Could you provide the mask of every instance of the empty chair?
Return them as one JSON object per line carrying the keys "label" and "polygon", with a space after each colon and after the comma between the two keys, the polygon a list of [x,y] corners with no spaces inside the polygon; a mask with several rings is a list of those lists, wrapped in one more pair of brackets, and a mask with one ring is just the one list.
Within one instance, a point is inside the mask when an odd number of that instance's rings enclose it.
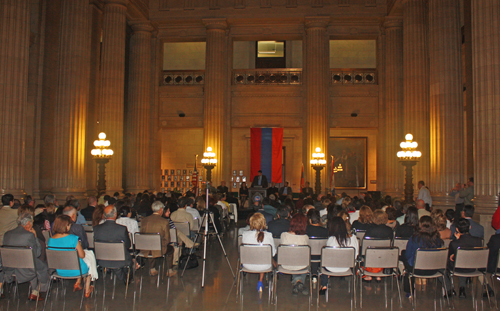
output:
{"label": "empty chair", "polygon": [[[367,271],[361,268],[359,269],[360,285],[360,305],[362,308],[363,300],[363,287],[361,284],[361,280],[363,276],[378,277],[392,277],[391,288],[391,294],[393,287],[393,279],[396,278],[398,293],[399,295],[400,305],[402,308],[402,304],[399,280],[397,276],[397,272],[399,259],[399,249],[394,247],[381,247],[379,248],[367,248],[366,251],[364,261],[366,267],[374,267],[386,269],[390,269],[390,274],[386,274],[382,272],[376,273]],[[387,291],[386,296],[385,305],[387,308]]]}
{"label": "empty chair", "polygon": [[[243,288],[243,282],[241,276],[242,272],[251,273],[274,273],[272,254],[272,249],[271,245],[265,244],[266,245],[248,244],[240,244],[239,249],[240,254],[239,259],[238,272],[236,286],[237,286],[236,295],[241,295]],[[272,281],[274,278],[274,274],[269,285],[269,296],[268,301],[270,301],[274,285]]]}
{"label": "empty chair", "polygon": [[392,246],[397,247],[399,248],[400,254],[401,256],[402,251],[405,250],[408,242],[408,238],[403,238],[395,237],[393,241]]}
{"label": "empty chair", "polygon": [[[276,272],[293,275],[308,274],[310,278],[310,284],[309,299],[313,298],[312,297],[312,280],[310,260],[311,255],[310,246],[306,245],[279,245],[277,250],[278,256]],[[277,287],[277,281],[276,274],[275,272],[274,287],[274,297],[277,303],[277,295],[276,291]]]}
{"label": "empty chair", "polygon": [[[354,306],[356,306],[355,281],[355,267],[356,251],[354,247],[341,247],[341,248],[329,246],[322,247],[321,258],[321,262],[318,273],[320,280],[322,275],[336,277],[343,277],[352,276],[352,289],[351,293],[353,297],[350,299],[354,301]],[[327,284],[327,289],[325,293],[327,303],[329,298],[328,289],[328,281]],[[321,286],[318,286],[318,291],[317,302],[319,306],[319,293]],[[343,272],[333,272],[338,270],[346,270]]]}
{"label": "empty chair", "polygon": [[[126,254],[127,250],[123,241],[120,243],[114,243],[102,242],[94,241],[94,250],[96,259],[100,266],[106,269],[114,269],[127,268],[128,271],[126,280],[125,299],[127,296],[128,288],[130,277],[131,267],[131,263],[126,263],[127,256]],[[116,284],[116,273],[114,279],[114,288]],[[113,289],[113,294],[112,299],[114,299],[114,294],[115,290]]]}

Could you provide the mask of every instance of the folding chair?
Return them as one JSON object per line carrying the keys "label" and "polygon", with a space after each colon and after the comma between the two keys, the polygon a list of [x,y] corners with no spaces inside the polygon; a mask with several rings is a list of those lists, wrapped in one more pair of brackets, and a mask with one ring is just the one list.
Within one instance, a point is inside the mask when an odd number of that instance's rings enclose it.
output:
{"label": "folding chair", "polygon": [[83,229],[84,227],[85,232],[93,232],[93,226],[89,225],[82,225]]}
{"label": "folding chair", "polygon": [[[67,248],[51,247],[46,250],[47,261],[49,269],[60,270],[76,270],[80,272],[79,276],[68,277],[60,276],[56,271],[51,275],[47,292],[47,296],[45,301],[44,308],[50,296],[50,291],[52,283],[54,279],[59,279],[63,280],[68,279],[77,279],[86,277],[88,274],[83,274],[81,268],[80,262],[77,250],[73,248]],[[81,309],[85,292],[83,289],[81,298],[80,309]]]}
{"label": "folding chair", "polygon": [[91,232],[86,231],[86,234],[89,246],[89,249],[94,249],[94,233],[93,231]]}
{"label": "folding chair", "polygon": [[444,239],[443,241],[444,243],[443,247],[445,248],[449,248],[450,242],[451,244],[451,239]]}
{"label": "folding chair", "polygon": [[[123,241],[118,243],[102,242],[94,241],[94,250],[96,261],[101,261],[102,264],[98,265],[104,268],[104,275],[106,275],[106,270],[108,269],[112,270],[117,269],[122,269],[113,266],[109,266],[105,263],[102,262],[103,261],[120,262],[124,262],[126,259],[126,254],[127,250]],[[123,265],[124,268],[128,268],[126,288],[125,291],[125,299],[126,299],[128,291],[129,282],[130,278],[131,266],[127,265]],[[112,299],[114,299],[114,296],[116,284],[116,272],[114,278]]]}
{"label": "folding chair", "polygon": [[[250,273],[273,273],[269,286],[269,292],[268,303],[271,301],[273,290],[274,285],[272,280],[274,279],[274,272],[272,254],[272,249],[271,245],[240,244],[239,249],[240,254],[239,258],[238,273],[236,282],[237,286],[236,292],[237,298],[243,290],[243,281],[241,275],[243,272]],[[252,270],[247,268],[248,265],[264,265],[270,268],[259,270]]]}
{"label": "folding chair", "polygon": [[[137,257],[148,258],[148,259],[157,258],[163,258],[163,268],[164,268],[166,256],[173,254],[165,254],[162,248],[161,237],[158,233],[153,234],[135,233],[135,244],[136,250],[140,251],[136,254],[136,263],[137,261]],[[150,254],[143,253],[143,251],[149,252],[150,251],[159,251],[162,255],[158,257],[154,257]],[[162,264],[159,265],[159,270],[157,282],[157,289],[159,286]],[[141,276],[141,284],[142,282],[142,274]],[[168,264],[167,265],[167,269],[169,269]]]}
{"label": "folding chair", "polygon": [[190,228],[190,226],[189,222],[174,222],[175,227],[178,231],[184,233],[189,239],[191,234]]}
{"label": "folding chair", "polygon": [[[356,230],[355,234],[358,239],[358,242],[360,242],[362,241],[366,232],[366,230]],[[358,243],[360,244],[362,243]]]}
{"label": "folding chair", "polygon": [[[309,240],[309,245],[311,249],[311,263],[320,263],[321,259],[320,257],[322,252],[322,248],[327,245],[326,244],[328,239],[326,238],[322,238],[310,237]],[[314,275],[318,272],[316,271],[312,271],[312,274]]]}
{"label": "folding chair", "polygon": [[[359,268],[360,298],[360,306],[362,309],[363,297],[363,288],[361,280],[363,276],[378,277],[394,277],[391,280],[391,294],[393,289],[393,279],[396,278],[399,297],[400,303],[400,307],[402,307],[402,303],[399,280],[397,276],[397,272],[399,259],[399,249],[394,247],[382,247],[378,248],[367,248],[364,259],[365,267],[373,267],[385,269],[391,269],[391,274],[386,274],[382,272],[377,273],[369,272],[364,269]],[[385,281],[385,306],[387,309],[387,285]]]}
{"label": "folding chair", "polygon": [[396,237],[393,239],[392,246],[394,247],[398,247],[400,252],[399,256],[400,255],[401,256],[402,251],[405,250],[409,239],[407,238]]}
{"label": "folding chair", "polygon": [[[489,296],[489,292],[487,288],[487,279],[485,273],[487,266],[488,261],[489,249],[484,247],[466,248],[459,247],[456,252],[454,259],[455,264],[453,269],[450,273],[451,284],[453,290],[454,286],[453,276],[462,277],[478,278],[478,277],[483,276],[484,282],[482,285],[486,290],[486,291],[490,305],[491,305],[491,301]],[[477,283],[479,282],[479,278],[476,282],[476,290],[473,290],[472,289],[472,294],[473,308],[477,303],[477,299],[475,299],[475,293],[477,290]],[[464,272],[460,271],[462,269],[470,269],[475,271],[469,272]],[[457,269],[460,269],[458,272]]]}
{"label": "folding chair", "polygon": [[[278,256],[276,273],[274,275],[274,291],[273,295],[276,303],[277,303],[277,273],[287,274],[292,275],[304,274],[308,274],[310,279],[310,292],[309,299],[311,304],[312,294],[312,290],[311,259],[311,249],[309,245],[279,245],[277,250]],[[288,266],[305,267],[299,270],[293,270],[287,269],[283,266]]]}
{"label": "folding chair", "polygon": [[46,242],[48,242],[49,238],[50,240],[51,235],[51,231],[49,230],[44,230],[46,231],[42,231],[42,233],[44,237]]}
{"label": "folding chair", "polygon": [[[416,295],[416,289],[413,289],[412,286],[411,278],[415,277],[418,278],[432,279],[432,278],[436,280],[436,294],[438,293],[437,286],[438,278],[442,277],[442,287],[445,293],[448,293],[446,286],[444,278],[445,278],[444,272],[447,268],[448,252],[447,248],[430,249],[420,248],[416,250],[414,265],[412,271],[407,271],[410,279],[410,292],[414,295],[413,300],[413,307],[416,308],[416,304],[417,300]],[[423,270],[436,270],[437,272],[431,275],[419,275],[418,272]],[[436,307],[436,297],[434,297],[434,303]],[[449,304],[448,296],[447,299]]]}
{"label": "folding chair", "polygon": [[[498,280],[499,275],[500,263],[500,255],[497,255],[497,263],[495,269],[495,270],[491,275],[491,286],[493,290],[494,295],[496,298],[496,293],[494,289],[495,289],[494,283],[494,279],[496,276]],[[496,309],[498,309],[498,302],[495,297],[495,301]]]}
{"label": "folding chair", "polygon": [[[355,275],[356,265],[355,261],[356,257],[356,250],[352,247],[344,247],[340,248],[329,246],[322,247],[321,256],[321,262],[318,275],[318,278],[321,279],[321,275],[326,275],[329,277],[343,277],[352,276],[353,281],[352,292],[350,288],[349,290],[351,293],[351,301],[354,301],[354,307],[356,307]],[[333,272],[328,270],[327,268],[344,268],[348,271],[342,272]],[[317,306],[319,306],[319,299],[320,297],[319,292],[322,286],[318,286]],[[329,287],[329,282],[327,283],[326,298],[327,303],[329,299],[328,289]]]}
{"label": "folding chair", "polygon": [[[5,245],[0,248],[0,256],[2,260],[2,268],[21,269],[31,269],[35,271],[35,278],[36,276],[35,255],[31,247],[15,246],[11,246]],[[19,299],[18,281],[17,277],[14,272],[13,276],[15,281],[15,285],[14,298],[16,294],[16,291]],[[28,296],[29,298],[32,289],[30,284],[28,292]],[[41,284],[42,283],[38,282],[39,285],[37,289],[39,293]],[[38,298],[37,303],[38,305]]]}
{"label": "folding chair", "polygon": [[365,255],[367,248],[389,247],[391,247],[392,241],[391,239],[382,239],[363,236],[363,238],[361,241],[361,247],[360,256],[365,256]]}
{"label": "folding chair", "polygon": [[281,243],[281,239],[279,238],[273,238],[275,246],[278,247]]}

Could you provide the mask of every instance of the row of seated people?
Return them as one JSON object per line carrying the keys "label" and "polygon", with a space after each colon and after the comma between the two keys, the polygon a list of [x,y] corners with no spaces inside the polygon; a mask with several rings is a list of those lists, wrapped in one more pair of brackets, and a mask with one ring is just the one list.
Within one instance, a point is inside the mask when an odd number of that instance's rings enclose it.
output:
{"label": "row of seated people", "polygon": [[[354,247],[358,257],[360,242],[356,236],[356,228],[351,229],[349,214],[344,211],[330,218],[327,224],[323,224],[317,210],[311,208],[306,214],[299,212],[290,217],[290,210],[285,206],[281,206],[278,210],[276,219],[267,224],[264,216],[259,212],[252,215],[248,220],[248,226],[240,229],[239,233],[242,237],[242,244],[268,244],[272,246],[274,256],[276,252],[276,239],[280,239],[279,243],[284,244],[308,245],[309,238],[328,238],[326,246],[345,247]],[[461,217],[452,225],[453,234],[447,238],[453,238],[453,241],[446,243],[435,221],[442,221],[442,217],[433,218],[427,215],[418,218],[418,210],[414,207],[409,207],[405,217],[405,222],[396,232],[389,226],[387,213],[380,209],[373,212],[362,211],[359,223],[370,224],[365,227],[366,231],[361,231],[366,238],[391,239],[395,236],[408,240],[406,248],[401,255],[401,260],[404,264],[407,271],[411,271],[414,261],[415,253],[418,248],[435,248],[444,247],[449,244],[449,270],[453,267],[453,257],[458,247],[480,247],[484,244],[482,238],[474,236],[472,230],[472,220]],[[488,272],[495,272],[500,244],[500,234],[493,236],[488,244],[490,255],[488,267]],[[293,276],[292,284],[292,294],[302,293],[307,296],[308,290],[304,285],[306,274]],[[311,261],[312,281],[314,285],[317,281],[316,276],[319,264]],[[324,294],[327,288],[328,278],[322,275],[321,282],[320,295]],[[459,278],[460,296],[465,298],[465,278]],[[404,286],[407,296],[411,298],[409,279],[405,277]],[[264,274],[261,273],[257,287],[257,291],[262,291]],[[445,280],[448,289],[451,288],[449,276]],[[372,280],[370,276],[363,279],[366,283]],[[312,255],[311,259],[319,259]],[[492,289],[488,287],[492,295]],[[306,267],[298,267],[302,269]]]}

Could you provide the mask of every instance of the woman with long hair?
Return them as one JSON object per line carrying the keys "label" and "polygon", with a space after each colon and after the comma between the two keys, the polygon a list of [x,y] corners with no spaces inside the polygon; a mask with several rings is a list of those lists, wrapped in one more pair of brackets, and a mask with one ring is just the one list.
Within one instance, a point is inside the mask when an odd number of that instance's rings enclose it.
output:
{"label": "woman with long hair", "polygon": [[98,205],[97,205],[93,213],[92,220],[92,225],[93,227],[98,225],[104,222],[104,208],[105,208],[104,204],[100,204]]}
{"label": "woman with long hair", "polygon": [[[242,239],[242,244],[271,245],[272,251],[272,256],[274,257],[276,253],[276,249],[273,237],[271,233],[266,231],[267,225],[264,216],[260,213],[256,213],[251,216],[249,221],[250,227],[250,231],[243,232]],[[245,265],[245,268],[249,270],[255,270],[257,271],[272,268],[266,265]],[[263,288],[263,282],[264,273],[259,273],[259,280],[257,286],[257,291],[262,294]]]}
{"label": "woman with long hair", "polygon": [[395,237],[406,238],[410,238],[414,233],[419,224],[418,211],[417,207],[412,206],[407,209],[404,220],[404,224],[402,225],[397,227],[395,231]]}
{"label": "woman with long hair", "polygon": [[[355,250],[355,256],[357,257],[359,250],[359,246],[358,241],[355,235],[351,235],[349,230],[347,229],[346,222],[343,218],[339,217],[334,217],[328,222],[329,237],[327,241],[327,246],[340,247],[353,247]],[[328,276],[324,275],[321,275],[321,286],[319,294],[324,295],[327,289]],[[349,269],[326,267],[326,269],[332,272],[344,272]]]}
{"label": "woman with long hair", "polygon": [[[416,251],[420,248],[442,248],[443,242],[437,229],[431,217],[429,216],[422,216],[419,221],[419,225],[415,233],[408,241],[406,249],[401,256],[406,270],[409,271],[413,270]],[[410,291],[410,281],[407,274],[405,274],[404,283],[404,289],[407,295],[409,299],[412,295]],[[436,273],[436,271],[430,270],[418,270],[417,273],[421,275],[432,275]],[[412,279],[412,285],[415,280]]]}
{"label": "woman with long hair", "polygon": [[439,209],[434,209],[431,214],[431,218],[432,218],[434,223],[436,226],[442,240],[449,239],[451,239],[451,230],[446,226],[447,224],[447,219],[445,215],[444,214],[443,210]]}
{"label": "woman with long hair", "polygon": [[359,214],[359,218],[355,221],[352,224],[352,228],[358,230],[367,230],[373,226],[373,213],[372,209],[368,206],[367,205],[363,205],[360,209]]}

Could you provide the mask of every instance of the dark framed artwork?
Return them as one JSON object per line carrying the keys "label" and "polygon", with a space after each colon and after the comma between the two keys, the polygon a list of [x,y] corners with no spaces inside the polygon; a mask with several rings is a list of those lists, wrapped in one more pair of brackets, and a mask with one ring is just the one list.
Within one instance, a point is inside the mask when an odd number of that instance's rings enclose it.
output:
{"label": "dark framed artwork", "polygon": [[187,175],[187,170],[183,170],[183,175]]}
{"label": "dark framed artwork", "polygon": [[181,175],[181,170],[179,169],[177,169],[177,175]]}
{"label": "dark framed artwork", "polygon": [[170,170],[170,175],[174,175],[175,174],[175,170],[173,169]]}
{"label": "dark framed artwork", "polygon": [[328,180],[329,180],[332,168],[331,169],[332,155],[334,158],[334,173],[333,184],[336,189],[367,189],[367,137],[330,137],[329,142],[329,151],[326,159],[328,166]]}

